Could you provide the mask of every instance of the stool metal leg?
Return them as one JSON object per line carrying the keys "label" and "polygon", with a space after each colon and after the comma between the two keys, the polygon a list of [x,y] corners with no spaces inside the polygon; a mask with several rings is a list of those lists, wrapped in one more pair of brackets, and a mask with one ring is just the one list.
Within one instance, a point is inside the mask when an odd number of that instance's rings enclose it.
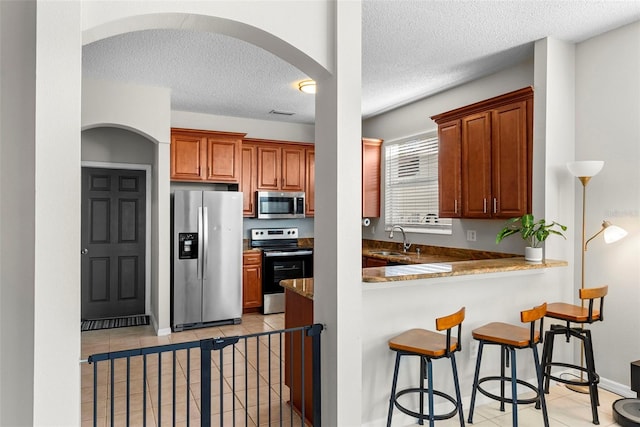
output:
{"label": "stool metal leg", "polygon": [[465,426],[462,404],[460,388],[457,369],[455,358],[455,354],[451,354],[450,360],[451,360],[452,369],[455,389],[456,394],[457,406],[458,413],[461,427]]}
{"label": "stool metal leg", "polygon": [[597,407],[599,404],[599,399],[597,385],[595,366],[591,336],[590,330],[584,330],[584,347],[588,380],[593,420],[593,424],[599,425],[599,420]]}
{"label": "stool metal leg", "polygon": [[500,388],[501,396],[500,407],[500,411],[505,412],[504,398],[505,400],[505,383],[506,379],[505,374],[505,368],[508,362],[506,360],[507,348],[501,345],[500,349],[501,353],[501,373]]}
{"label": "stool metal leg", "polygon": [[[517,377],[516,360],[515,349],[511,348],[509,350],[511,354],[511,382],[512,394],[511,398],[512,402],[512,416],[513,426],[516,427],[518,426],[517,393]],[[504,407],[504,400],[502,404]]]}
{"label": "stool metal leg", "polygon": [[473,424],[473,414],[475,402],[476,395],[478,386],[479,374],[484,343],[483,340],[479,340],[479,345],[478,350],[477,359],[472,390],[469,413],[468,422]]}
{"label": "stool metal leg", "polygon": [[[426,359],[422,355],[420,358],[420,383],[419,388],[420,386],[419,399],[420,415],[418,421],[419,426],[424,424],[422,416],[425,412],[424,411],[424,380],[426,377],[425,366],[427,363]],[[430,372],[429,375],[430,378]]]}
{"label": "stool metal leg", "polygon": [[390,427],[391,425],[392,416],[395,402],[395,398],[397,382],[398,373],[400,362],[401,354],[396,352],[396,358],[394,371],[392,385],[387,422],[387,427]]}
{"label": "stool metal leg", "polygon": [[[545,397],[544,395],[545,393],[543,386],[543,377],[544,377],[538,356],[537,346],[534,345],[532,348],[534,361],[538,383],[538,394],[539,404],[541,407],[543,414],[544,427],[549,427],[548,414]],[[535,406],[538,407],[538,402]]]}
{"label": "stool metal leg", "polygon": [[551,370],[551,366],[554,342],[555,336],[556,335],[551,329],[545,333],[545,342],[543,347],[542,364],[544,379],[544,392],[548,394],[549,392]]}
{"label": "stool metal leg", "polygon": [[[428,393],[429,415],[429,423],[430,427],[434,427],[434,407],[433,388],[432,367],[432,363],[430,359],[427,359],[428,383]],[[424,414],[424,412],[421,413]]]}

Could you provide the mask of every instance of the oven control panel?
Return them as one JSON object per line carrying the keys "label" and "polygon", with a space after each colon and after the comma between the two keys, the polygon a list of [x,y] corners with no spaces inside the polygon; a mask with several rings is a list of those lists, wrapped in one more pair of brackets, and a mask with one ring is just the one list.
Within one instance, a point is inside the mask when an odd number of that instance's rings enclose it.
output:
{"label": "oven control panel", "polygon": [[251,240],[257,241],[260,240],[275,240],[294,239],[298,239],[298,228],[268,228],[264,229],[262,228],[260,229],[251,229]]}

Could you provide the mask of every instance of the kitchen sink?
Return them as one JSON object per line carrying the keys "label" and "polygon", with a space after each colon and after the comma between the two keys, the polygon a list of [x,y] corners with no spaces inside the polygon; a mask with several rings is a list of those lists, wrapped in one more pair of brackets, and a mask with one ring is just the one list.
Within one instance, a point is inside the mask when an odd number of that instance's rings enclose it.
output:
{"label": "kitchen sink", "polygon": [[374,255],[391,256],[408,256],[406,255],[408,254],[404,253],[389,251],[371,251],[370,253]]}

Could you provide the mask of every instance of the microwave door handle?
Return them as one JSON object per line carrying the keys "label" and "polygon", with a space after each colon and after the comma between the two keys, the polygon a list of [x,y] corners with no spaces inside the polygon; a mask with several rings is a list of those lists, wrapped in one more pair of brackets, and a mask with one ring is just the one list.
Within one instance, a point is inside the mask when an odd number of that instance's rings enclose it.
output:
{"label": "microwave door handle", "polygon": [[202,258],[204,253],[203,242],[203,224],[202,207],[198,207],[197,221],[198,233],[198,250],[199,254],[197,257],[197,262],[196,266],[197,270],[197,279],[202,279]]}
{"label": "microwave door handle", "polygon": [[204,206],[203,211],[203,234],[204,234],[203,238],[204,246],[202,266],[202,271],[203,271],[202,275],[203,279],[207,279],[206,275],[208,262],[209,240],[209,225],[208,208]]}

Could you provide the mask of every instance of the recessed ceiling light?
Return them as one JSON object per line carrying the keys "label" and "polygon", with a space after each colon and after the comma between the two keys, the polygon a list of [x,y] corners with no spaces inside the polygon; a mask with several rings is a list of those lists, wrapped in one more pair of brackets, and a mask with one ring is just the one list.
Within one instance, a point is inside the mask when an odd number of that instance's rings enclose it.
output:
{"label": "recessed ceiling light", "polygon": [[298,83],[298,86],[299,90],[305,93],[310,94],[315,94],[316,92],[316,83],[314,80],[308,79],[302,81]]}

